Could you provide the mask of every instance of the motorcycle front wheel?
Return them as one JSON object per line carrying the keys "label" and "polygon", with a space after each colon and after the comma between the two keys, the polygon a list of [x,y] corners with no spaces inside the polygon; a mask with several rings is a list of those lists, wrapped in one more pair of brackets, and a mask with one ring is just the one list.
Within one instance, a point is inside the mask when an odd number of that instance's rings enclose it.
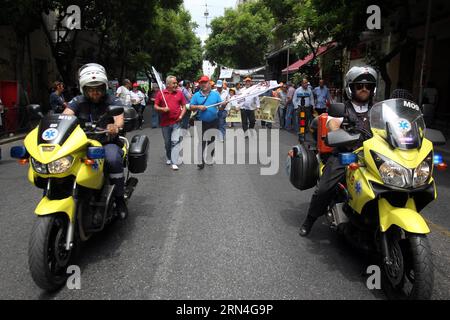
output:
{"label": "motorcycle front wheel", "polygon": [[64,214],[55,214],[51,215],[38,217],[33,227],[29,243],[28,255],[28,259],[31,275],[34,281],[38,286],[46,291],[51,292],[56,291],[64,285],[67,279],[67,269],[71,262],[74,255],[74,248],[68,251],[65,249],[67,232],[69,221],[68,217]]}
{"label": "motorcycle front wheel", "polygon": [[389,265],[383,263],[383,288],[389,299],[412,300],[427,300],[431,298],[433,290],[434,280],[434,273],[431,248],[427,236],[423,235],[406,233],[404,240],[394,236],[389,237],[388,245],[393,264]]}

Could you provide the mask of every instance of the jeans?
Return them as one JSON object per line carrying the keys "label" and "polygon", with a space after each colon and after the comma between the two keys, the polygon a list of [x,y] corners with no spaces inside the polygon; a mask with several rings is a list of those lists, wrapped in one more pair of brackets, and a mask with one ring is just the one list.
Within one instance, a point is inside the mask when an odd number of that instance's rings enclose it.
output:
{"label": "jeans", "polygon": [[218,128],[222,135],[223,140],[225,138],[226,130],[226,119],[228,115],[228,112],[225,110],[219,110],[218,113],[218,122],[219,120]]}
{"label": "jeans", "polygon": [[181,123],[181,127],[184,129],[188,129],[189,127],[189,120],[191,116],[191,111],[189,110],[188,109],[182,119]]}
{"label": "jeans", "polygon": [[254,129],[255,127],[256,120],[255,119],[255,112],[256,111],[252,110],[241,109],[242,129],[243,127],[244,132],[245,132],[249,129]]}
{"label": "jeans", "polygon": [[173,164],[179,165],[181,145],[181,138],[180,140],[181,132],[181,127],[180,122],[169,126],[162,127],[162,132],[164,140],[167,159]]}
{"label": "jeans", "polygon": [[105,172],[108,173],[111,184],[115,185],[114,194],[117,197],[124,197],[124,192],[125,182],[123,166],[124,159],[123,158],[123,150],[116,144],[109,143],[103,146],[105,150]]}
{"label": "jeans", "polygon": [[279,121],[279,125],[280,129],[283,128],[285,129],[286,127],[286,107],[284,108],[279,107],[277,112],[278,112]]}
{"label": "jeans", "polygon": [[287,105],[287,107],[285,117],[285,129],[287,130],[291,130],[293,129],[294,113],[294,105],[291,103]]}
{"label": "jeans", "polygon": [[151,109],[152,115],[152,128],[157,128],[159,125],[160,119],[160,115],[158,111],[157,111],[153,108]]}
{"label": "jeans", "polygon": [[[219,124],[219,120],[217,118],[216,120],[209,122],[202,121],[202,164],[205,164],[205,157],[204,153],[206,146],[210,144],[215,142],[215,137],[213,136],[210,141],[204,141],[204,138],[205,132],[209,130],[210,129],[218,129]],[[214,155],[214,151],[216,150],[212,150],[212,155]]]}

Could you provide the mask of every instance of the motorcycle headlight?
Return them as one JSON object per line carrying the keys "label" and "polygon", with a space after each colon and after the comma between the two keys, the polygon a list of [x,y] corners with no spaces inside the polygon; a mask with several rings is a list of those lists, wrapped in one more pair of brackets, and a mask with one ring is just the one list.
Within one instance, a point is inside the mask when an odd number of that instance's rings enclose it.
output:
{"label": "motorcycle headlight", "polygon": [[65,172],[71,168],[73,161],[73,157],[69,156],[59,159],[54,161],[48,164],[48,170],[50,174],[60,174]]}
{"label": "motorcycle headlight", "polygon": [[422,186],[422,185],[426,184],[429,179],[431,175],[432,169],[431,171],[432,165],[432,158],[430,154],[414,171],[413,182],[413,186],[416,187]]}
{"label": "motorcycle headlight", "polygon": [[410,176],[409,170],[391,160],[388,160],[379,167],[379,171],[382,179],[384,183],[390,185],[403,188],[407,187],[410,185],[408,177]]}
{"label": "motorcycle headlight", "polygon": [[46,165],[41,163],[33,158],[31,158],[31,160],[34,171],[40,174],[48,174],[47,166]]}
{"label": "motorcycle headlight", "polygon": [[403,188],[412,187],[411,170],[404,167],[394,161],[387,158],[379,154],[372,151],[372,155],[377,166],[381,177],[384,183],[387,185]]}

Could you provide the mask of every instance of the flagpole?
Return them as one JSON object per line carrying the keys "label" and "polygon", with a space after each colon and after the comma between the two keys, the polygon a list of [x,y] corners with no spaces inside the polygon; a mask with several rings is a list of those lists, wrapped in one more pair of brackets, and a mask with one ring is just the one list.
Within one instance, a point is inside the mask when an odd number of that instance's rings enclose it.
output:
{"label": "flagpole", "polygon": [[166,107],[169,107],[165,98],[163,90],[165,89],[165,86],[164,86],[162,81],[159,76],[159,74],[153,66],[152,65],[152,70],[153,72],[158,85],[158,86],[160,89],[163,98],[164,104],[165,102]]}

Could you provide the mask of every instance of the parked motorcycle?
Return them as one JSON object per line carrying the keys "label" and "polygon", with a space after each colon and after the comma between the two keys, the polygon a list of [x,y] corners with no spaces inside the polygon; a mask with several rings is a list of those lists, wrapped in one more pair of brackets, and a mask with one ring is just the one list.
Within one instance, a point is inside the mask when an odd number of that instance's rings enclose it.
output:
{"label": "parked motorcycle", "polygon": [[[124,112],[124,107],[110,106],[106,114],[95,122],[87,123],[82,127],[75,116],[55,114],[43,118],[38,126],[25,137],[24,146],[12,147],[11,156],[18,159],[23,164],[31,163],[28,172],[28,180],[37,187],[43,189],[43,196],[35,210],[36,218],[29,242],[28,260],[32,278],[39,287],[47,291],[55,291],[65,284],[67,277],[67,269],[74,261],[81,242],[87,241],[93,234],[101,231],[118,217],[116,210],[115,197],[113,196],[115,186],[110,184],[107,176],[104,172],[105,151],[100,141],[107,139],[108,132],[98,126],[104,121]],[[146,135],[136,135],[129,141],[122,133],[119,137],[123,145],[126,180],[125,199],[129,200],[138,182],[136,178],[130,177],[130,173],[142,173],[146,170],[147,164],[149,141]],[[133,108],[127,108],[125,114],[125,131],[135,130],[138,117]]]}
{"label": "parked motorcycle", "polygon": [[[295,146],[290,154],[290,182],[301,191],[312,188],[316,183],[331,152],[339,152],[339,160],[346,168],[345,180],[338,184],[333,200],[329,207],[327,219],[331,228],[343,236],[356,247],[374,252],[380,257],[380,267],[382,271],[382,286],[389,298],[430,299],[433,291],[434,275],[431,249],[427,236],[431,232],[421,212],[430,202],[438,198],[433,174],[435,169],[445,170],[447,166],[439,155],[434,152],[433,145],[445,144],[445,139],[441,132],[425,128],[425,123],[418,105],[410,101],[402,99],[392,99],[379,102],[372,107],[369,115],[371,131],[357,129],[354,123],[343,123],[343,129],[327,133],[325,125],[328,114],[321,115],[316,125],[317,131],[317,148],[309,148],[305,145]],[[329,107],[329,116],[344,117],[344,104],[336,104]],[[364,140],[362,147],[352,152],[342,152],[343,149],[353,147],[363,136]],[[321,154],[319,150],[328,150]]]}

